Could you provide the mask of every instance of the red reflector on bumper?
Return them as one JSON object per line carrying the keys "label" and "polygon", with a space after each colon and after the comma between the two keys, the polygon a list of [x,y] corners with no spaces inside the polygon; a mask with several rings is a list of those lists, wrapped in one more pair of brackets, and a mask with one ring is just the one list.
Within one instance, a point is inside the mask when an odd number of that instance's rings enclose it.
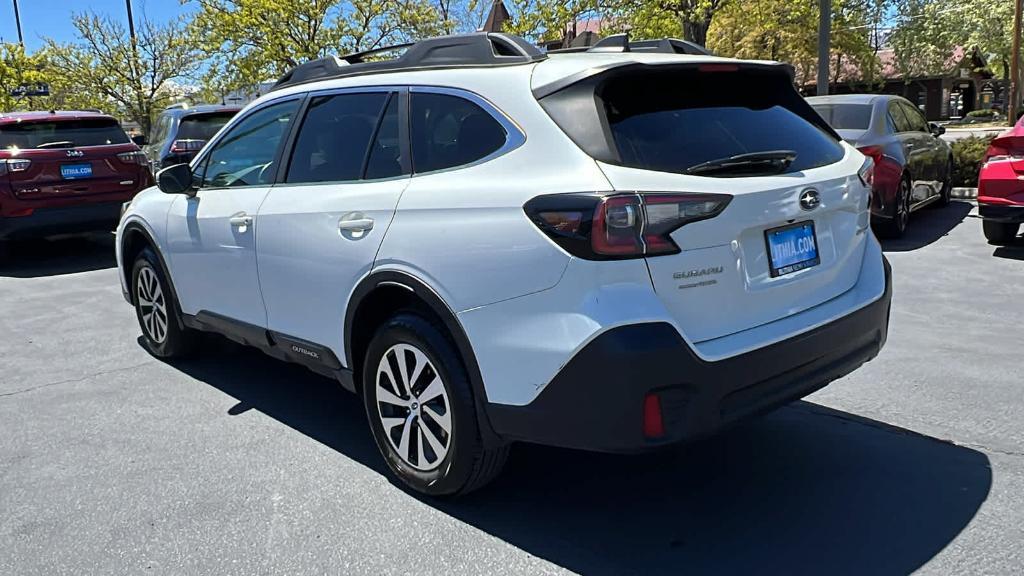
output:
{"label": "red reflector on bumper", "polygon": [[655,394],[648,394],[645,398],[643,412],[643,433],[646,438],[653,439],[663,437],[665,433],[662,417],[660,398]]}
{"label": "red reflector on bumper", "polygon": [[34,210],[33,208],[26,208],[22,209],[17,209],[8,211],[4,216],[7,217],[22,217],[29,216],[33,214]]}

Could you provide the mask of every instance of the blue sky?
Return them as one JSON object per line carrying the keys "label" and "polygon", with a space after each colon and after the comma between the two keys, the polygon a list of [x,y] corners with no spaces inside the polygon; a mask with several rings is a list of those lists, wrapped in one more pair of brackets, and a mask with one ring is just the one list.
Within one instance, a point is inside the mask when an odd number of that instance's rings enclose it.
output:
{"label": "blue sky", "polygon": [[[75,31],[71,23],[71,15],[75,12],[90,10],[107,14],[127,23],[125,0],[18,0],[26,47],[31,53],[43,45],[42,36],[52,37],[61,42],[74,40]],[[140,21],[144,15],[153,21],[163,21],[192,9],[189,5],[182,6],[179,0],[131,0],[136,21]],[[0,0],[0,38],[8,42],[17,42],[17,33],[12,0]]]}

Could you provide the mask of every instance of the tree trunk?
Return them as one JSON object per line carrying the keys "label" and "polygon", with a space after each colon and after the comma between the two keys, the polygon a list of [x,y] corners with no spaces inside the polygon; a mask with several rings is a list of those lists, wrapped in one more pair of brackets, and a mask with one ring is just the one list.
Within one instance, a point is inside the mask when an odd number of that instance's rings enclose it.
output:
{"label": "tree trunk", "polygon": [[683,26],[683,39],[700,45],[701,46],[706,46],[707,38],[707,32],[710,25],[710,19],[706,19],[701,21],[684,21]]}

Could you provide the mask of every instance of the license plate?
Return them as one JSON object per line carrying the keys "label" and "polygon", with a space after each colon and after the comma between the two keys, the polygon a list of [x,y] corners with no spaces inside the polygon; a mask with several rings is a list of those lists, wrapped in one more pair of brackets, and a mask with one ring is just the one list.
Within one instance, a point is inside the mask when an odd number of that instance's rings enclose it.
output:
{"label": "license plate", "polygon": [[791,273],[818,265],[820,261],[813,221],[804,221],[782,227],[765,230],[765,234],[768,251],[771,276],[776,277]]}
{"label": "license plate", "polygon": [[82,164],[63,164],[60,168],[62,178],[69,180],[82,179],[92,177],[92,166],[88,163],[84,163]]}

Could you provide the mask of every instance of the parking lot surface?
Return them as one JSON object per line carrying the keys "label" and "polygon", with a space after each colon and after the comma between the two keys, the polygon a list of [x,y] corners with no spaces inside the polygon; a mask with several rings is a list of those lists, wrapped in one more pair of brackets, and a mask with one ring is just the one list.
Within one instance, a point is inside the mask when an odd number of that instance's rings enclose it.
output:
{"label": "parking lot surface", "polygon": [[74,238],[16,246],[0,272],[0,574],[532,574],[825,573],[829,574],[1020,573],[1024,570],[1024,335],[1024,244],[999,249],[985,244],[971,204],[958,202],[916,214],[906,239],[884,245],[894,270],[894,297],[889,342],[877,360],[801,402],[708,440],[668,452],[636,457],[602,455],[518,445],[503,476],[479,493],[453,502],[417,498],[389,482],[365,421],[361,403],[329,380],[211,336],[197,359],[168,365],[151,357],[140,347],[134,313],[121,297],[109,236]]}

